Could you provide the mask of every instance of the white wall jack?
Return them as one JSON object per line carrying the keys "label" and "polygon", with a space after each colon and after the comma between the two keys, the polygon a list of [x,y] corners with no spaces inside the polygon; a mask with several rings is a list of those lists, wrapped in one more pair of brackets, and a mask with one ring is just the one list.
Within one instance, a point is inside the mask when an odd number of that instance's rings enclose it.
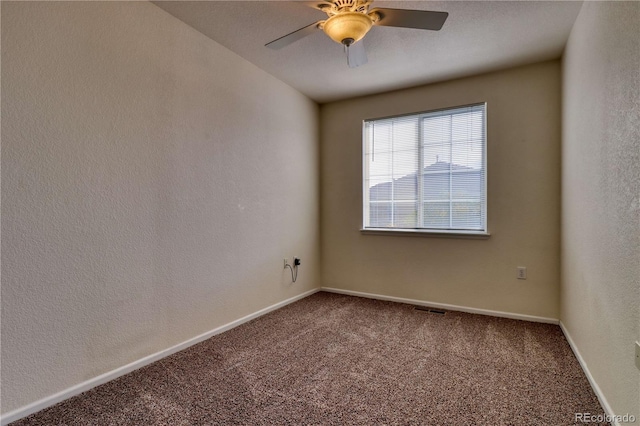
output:
{"label": "white wall jack", "polygon": [[640,342],[635,342],[635,363],[636,367],[640,370]]}
{"label": "white wall jack", "polygon": [[526,280],[527,276],[527,274],[526,267],[518,266],[517,269],[517,279]]}
{"label": "white wall jack", "polygon": [[284,264],[283,268],[286,268],[288,264],[289,263],[287,258],[284,258]]}

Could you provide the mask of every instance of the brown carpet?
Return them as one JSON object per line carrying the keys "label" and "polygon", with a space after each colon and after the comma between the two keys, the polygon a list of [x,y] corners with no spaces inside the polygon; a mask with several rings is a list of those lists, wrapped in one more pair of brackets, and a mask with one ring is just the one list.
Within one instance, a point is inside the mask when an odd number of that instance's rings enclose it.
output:
{"label": "brown carpet", "polygon": [[309,297],[14,423],[12,425],[288,425],[310,424],[317,425],[563,425],[574,424],[574,413],[604,414],[578,363],[558,326],[447,311],[445,316],[417,311],[412,306],[326,293],[318,293]]}

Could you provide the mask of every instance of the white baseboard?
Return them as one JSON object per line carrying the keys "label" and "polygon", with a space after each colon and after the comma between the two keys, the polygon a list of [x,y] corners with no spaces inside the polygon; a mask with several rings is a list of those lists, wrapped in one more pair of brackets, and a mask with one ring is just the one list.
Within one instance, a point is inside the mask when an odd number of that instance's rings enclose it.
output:
{"label": "white baseboard", "polygon": [[581,354],[563,323],[560,320],[559,325],[564,335],[579,363],[591,386],[606,414],[614,419],[612,424],[615,426],[619,426],[621,423],[615,422],[614,413],[612,409],[592,375],[588,367]]}
{"label": "white baseboard", "polygon": [[408,304],[421,306],[425,306],[447,310],[492,316],[535,322],[553,324],[559,324],[559,320],[554,318],[541,317],[507,312],[488,310],[448,304],[420,300],[403,298],[376,294],[325,287],[321,287],[321,291],[374,299]]}
{"label": "white baseboard", "polygon": [[316,288],[280,302],[202,334],[169,348],[150,355],[126,365],[88,380],[72,387],[5,414],[1,416],[0,423],[3,426],[41,410],[112,380],[159,360],[223,332],[227,331],[249,321],[254,319],[318,292],[320,288]]}

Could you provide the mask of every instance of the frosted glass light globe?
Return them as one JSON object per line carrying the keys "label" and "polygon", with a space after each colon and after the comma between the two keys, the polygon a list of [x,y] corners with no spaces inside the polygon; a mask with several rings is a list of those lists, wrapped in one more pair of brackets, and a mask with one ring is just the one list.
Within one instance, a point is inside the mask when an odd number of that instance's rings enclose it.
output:
{"label": "frosted glass light globe", "polygon": [[344,12],[335,15],[326,20],[323,27],[324,32],[332,39],[338,43],[345,44],[345,40],[352,40],[349,44],[356,42],[363,38],[370,29],[372,25],[372,19],[367,15],[357,12]]}

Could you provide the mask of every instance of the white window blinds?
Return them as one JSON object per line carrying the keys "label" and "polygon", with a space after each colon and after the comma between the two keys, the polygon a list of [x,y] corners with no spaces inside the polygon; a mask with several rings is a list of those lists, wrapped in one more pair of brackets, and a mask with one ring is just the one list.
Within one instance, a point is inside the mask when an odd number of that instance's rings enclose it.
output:
{"label": "white window blinds", "polygon": [[468,106],[404,116],[364,121],[364,228],[391,229],[416,229],[443,232],[486,232],[486,104]]}

